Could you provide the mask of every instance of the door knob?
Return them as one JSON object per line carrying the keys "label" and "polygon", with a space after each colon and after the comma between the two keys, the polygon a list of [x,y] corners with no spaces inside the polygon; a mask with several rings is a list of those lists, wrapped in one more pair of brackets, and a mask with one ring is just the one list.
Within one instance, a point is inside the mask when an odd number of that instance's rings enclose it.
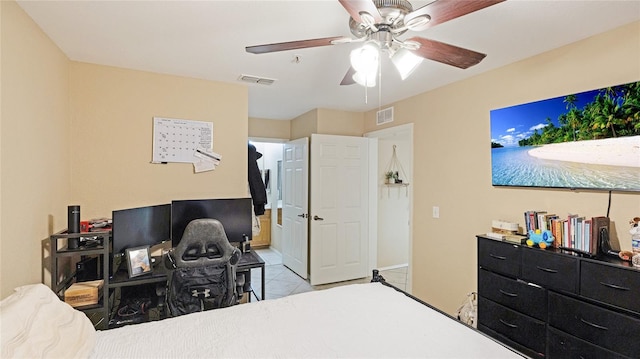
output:
{"label": "door knob", "polygon": [[315,220],[319,220],[321,221],[325,219],[323,218],[322,218],[316,215],[314,215],[313,219]]}

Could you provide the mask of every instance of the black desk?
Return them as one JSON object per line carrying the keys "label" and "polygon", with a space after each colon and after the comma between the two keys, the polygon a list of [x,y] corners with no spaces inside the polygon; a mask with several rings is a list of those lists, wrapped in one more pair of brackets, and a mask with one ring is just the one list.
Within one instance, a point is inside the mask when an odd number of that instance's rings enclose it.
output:
{"label": "black desk", "polygon": [[[123,261],[116,272],[109,280],[109,288],[119,288],[154,283],[166,283],[168,279],[168,275],[170,271],[166,266],[164,257],[154,257],[153,269],[151,273],[137,277],[129,278],[126,266]],[[250,302],[252,292],[257,300],[264,300],[265,296],[265,262],[257,253],[250,251],[242,254],[236,268],[237,271],[250,271],[254,268],[261,268],[261,295],[259,299],[252,288],[249,297]]]}
{"label": "black desk", "polygon": [[116,271],[109,281],[109,287],[117,287],[134,286],[142,284],[161,282],[166,282],[167,278],[168,270],[165,266],[164,261],[164,257],[153,257],[154,261],[152,264],[152,272],[138,277],[129,278],[126,264],[123,259]]}
{"label": "black desk", "polygon": [[[251,269],[256,268],[261,268],[261,297],[259,298],[255,297],[259,300],[265,300],[265,262],[258,254],[253,251],[243,253],[237,265],[237,270],[247,270],[251,271]],[[252,288],[251,291],[255,296],[255,293]],[[251,300],[251,296],[249,293],[249,301]]]}

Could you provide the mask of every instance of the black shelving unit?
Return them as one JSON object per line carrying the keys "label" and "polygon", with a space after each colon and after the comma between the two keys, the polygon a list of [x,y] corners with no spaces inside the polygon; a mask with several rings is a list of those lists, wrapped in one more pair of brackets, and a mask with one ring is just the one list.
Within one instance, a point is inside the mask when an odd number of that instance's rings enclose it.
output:
{"label": "black shelving unit", "polygon": [[[76,273],[73,269],[66,278],[59,278],[60,274],[59,268],[61,259],[66,258],[70,258],[78,260],[94,256],[98,258],[100,274],[104,283],[100,297],[97,304],[77,307],[75,309],[82,311],[90,318],[97,329],[108,329],[109,302],[109,265],[110,243],[111,231],[101,231],[82,233],[69,233],[65,230],[50,236],[51,264],[51,287],[61,300],[64,300],[64,294],[67,288],[76,281]],[[69,248],[68,244],[70,239],[78,241],[81,245],[76,248]]]}

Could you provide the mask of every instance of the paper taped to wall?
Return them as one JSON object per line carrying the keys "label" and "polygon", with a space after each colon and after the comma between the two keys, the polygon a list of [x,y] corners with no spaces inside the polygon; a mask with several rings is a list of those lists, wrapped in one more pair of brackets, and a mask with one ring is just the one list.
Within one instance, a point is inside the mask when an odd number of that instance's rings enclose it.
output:
{"label": "paper taped to wall", "polygon": [[216,153],[209,149],[200,147],[196,149],[194,155],[195,161],[193,162],[195,174],[201,172],[215,170],[215,168],[220,162],[222,157],[220,154]]}

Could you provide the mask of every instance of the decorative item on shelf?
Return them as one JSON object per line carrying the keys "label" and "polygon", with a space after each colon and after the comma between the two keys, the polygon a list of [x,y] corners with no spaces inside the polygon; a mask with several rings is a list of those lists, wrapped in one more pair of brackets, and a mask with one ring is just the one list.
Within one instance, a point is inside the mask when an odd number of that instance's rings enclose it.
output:
{"label": "decorative item on shelf", "polygon": [[394,174],[395,173],[391,171],[387,171],[386,173],[385,171],[385,178],[386,184],[391,184],[395,183]]}
{"label": "decorative item on shelf", "polygon": [[393,174],[394,183],[399,184],[400,184],[404,181],[401,179],[400,178],[398,170],[397,172],[396,170]]}
{"label": "decorative item on shelf", "polygon": [[529,239],[525,242],[529,247],[537,246],[542,249],[544,249],[551,245],[554,241],[554,238],[550,230],[544,230],[542,231],[538,229],[536,230],[529,230]]}

